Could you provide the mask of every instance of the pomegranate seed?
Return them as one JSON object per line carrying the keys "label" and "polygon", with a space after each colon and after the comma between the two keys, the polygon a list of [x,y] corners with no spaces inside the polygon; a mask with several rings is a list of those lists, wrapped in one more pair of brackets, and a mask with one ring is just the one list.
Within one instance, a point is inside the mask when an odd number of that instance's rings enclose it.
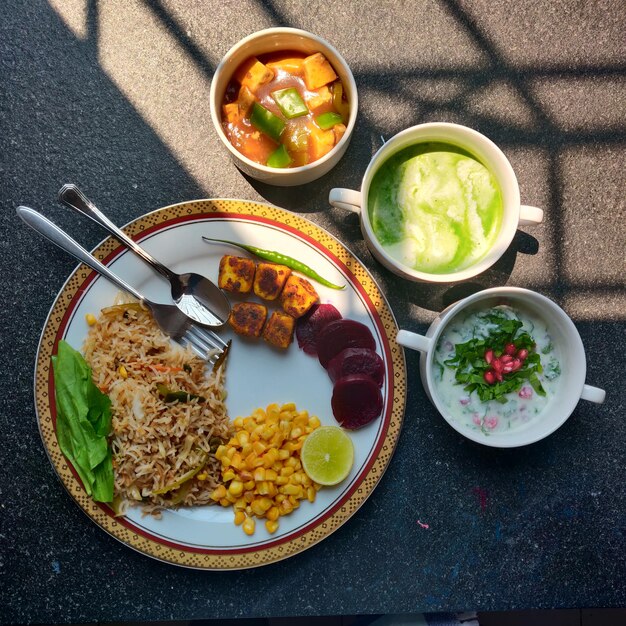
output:
{"label": "pomegranate seed", "polygon": [[503,365],[507,365],[511,363],[513,360],[513,356],[512,356],[508,354],[505,354],[500,357],[500,360]]}
{"label": "pomegranate seed", "polygon": [[508,363],[503,366],[502,373],[505,374],[511,373],[513,370],[513,365],[512,363]]}
{"label": "pomegranate seed", "polygon": [[493,370],[489,369],[484,372],[483,376],[486,383],[490,385],[494,384],[496,380],[496,376]]}
{"label": "pomegranate seed", "polygon": [[495,371],[494,374],[498,382],[502,382],[503,381],[503,377],[501,372],[497,371]]}
{"label": "pomegranate seed", "polygon": [[518,371],[522,366],[523,364],[522,360],[519,358],[514,358],[511,364],[512,370],[510,371],[514,372]]}
{"label": "pomegranate seed", "polygon": [[524,361],[527,357],[529,353],[530,352],[526,349],[521,349],[517,352],[517,356],[520,360]]}
{"label": "pomegranate seed", "polygon": [[503,364],[500,358],[494,358],[491,364],[492,367],[495,372],[499,372],[502,370]]}
{"label": "pomegranate seed", "polygon": [[487,364],[491,364],[492,361],[494,357],[494,353],[492,349],[487,349],[485,352],[484,357]]}
{"label": "pomegranate seed", "polygon": [[515,355],[517,351],[516,347],[513,343],[509,343],[505,345],[504,350],[504,354],[508,355],[513,356]]}

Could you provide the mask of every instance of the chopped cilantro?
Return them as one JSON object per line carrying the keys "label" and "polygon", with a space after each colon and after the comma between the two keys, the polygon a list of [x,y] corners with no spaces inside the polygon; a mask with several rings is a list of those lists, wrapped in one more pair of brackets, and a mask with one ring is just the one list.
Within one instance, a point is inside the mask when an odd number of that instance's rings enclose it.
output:
{"label": "chopped cilantro", "polygon": [[[476,392],[481,401],[497,400],[502,403],[507,403],[506,394],[518,391],[526,380],[540,396],[547,395],[537,375],[543,371],[539,354],[535,350],[535,342],[531,335],[522,329],[523,323],[518,319],[511,319],[496,308],[479,316],[488,328],[488,332],[478,336],[474,332],[474,337],[467,342],[456,344],[454,356],[443,363],[447,366],[455,369],[455,379],[457,383],[465,385],[464,389],[469,393]],[[504,375],[503,381],[488,385],[484,378],[485,371],[489,370],[490,366],[485,360],[485,352],[491,348],[497,358],[502,355],[507,343],[513,343],[517,350],[524,349],[528,350],[528,355],[519,370]]]}

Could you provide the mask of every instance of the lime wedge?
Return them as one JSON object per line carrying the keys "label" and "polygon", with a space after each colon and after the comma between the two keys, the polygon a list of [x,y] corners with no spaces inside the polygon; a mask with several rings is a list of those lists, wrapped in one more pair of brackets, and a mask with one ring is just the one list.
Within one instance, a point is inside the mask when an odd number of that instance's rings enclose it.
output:
{"label": "lime wedge", "polygon": [[315,430],[306,437],[301,452],[301,462],[306,473],[315,483],[328,486],[337,484],[347,477],[353,465],[354,459],[354,449],[352,441],[342,428],[331,426],[324,426]]}

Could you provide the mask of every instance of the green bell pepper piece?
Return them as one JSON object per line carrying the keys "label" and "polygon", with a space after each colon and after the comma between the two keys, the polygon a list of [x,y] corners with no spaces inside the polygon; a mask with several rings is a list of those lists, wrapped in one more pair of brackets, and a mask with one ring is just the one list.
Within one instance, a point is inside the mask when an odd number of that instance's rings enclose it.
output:
{"label": "green bell pepper piece", "polygon": [[323,130],[327,130],[331,128],[337,124],[342,123],[343,119],[341,115],[337,113],[333,112],[327,112],[323,113],[316,117],[316,122],[319,127]]}
{"label": "green bell pepper piece", "polygon": [[275,141],[279,142],[280,137],[285,127],[285,122],[280,118],[264,107],[257,102],[254,102],[250,120],[251,124],[260,131],[267,135]]}
{"label": "green bell pepper piece", "polygon": [[308,114],[309,110],[296,88],[287,88],[270,93],[283,114],[288,119],[293,119]]}
{"label": "green bell pepper piece", "polygon": [[279,148],[272,153],[269,157],[266,164],[270,167],[279,168],[285,168],[290,164],[292,160],[285,146],[281,144]]}

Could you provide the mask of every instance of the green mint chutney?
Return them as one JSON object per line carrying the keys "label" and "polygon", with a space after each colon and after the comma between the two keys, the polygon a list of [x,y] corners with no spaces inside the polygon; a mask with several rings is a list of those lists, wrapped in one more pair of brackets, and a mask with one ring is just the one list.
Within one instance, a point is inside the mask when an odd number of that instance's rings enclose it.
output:
{"label": "green mint chutney", "polygon": [[502,222],[503,208],[501,193],[497,183],[490,171],[468,152],[451,144],[439,143],[419,143],[402,150],[385,161],[375,174],[369,189],[368,214],[375,236],[388,254],[404,265],[419,271],[436,274],[449,273],[467,268],[481,259],[495,242]]}

